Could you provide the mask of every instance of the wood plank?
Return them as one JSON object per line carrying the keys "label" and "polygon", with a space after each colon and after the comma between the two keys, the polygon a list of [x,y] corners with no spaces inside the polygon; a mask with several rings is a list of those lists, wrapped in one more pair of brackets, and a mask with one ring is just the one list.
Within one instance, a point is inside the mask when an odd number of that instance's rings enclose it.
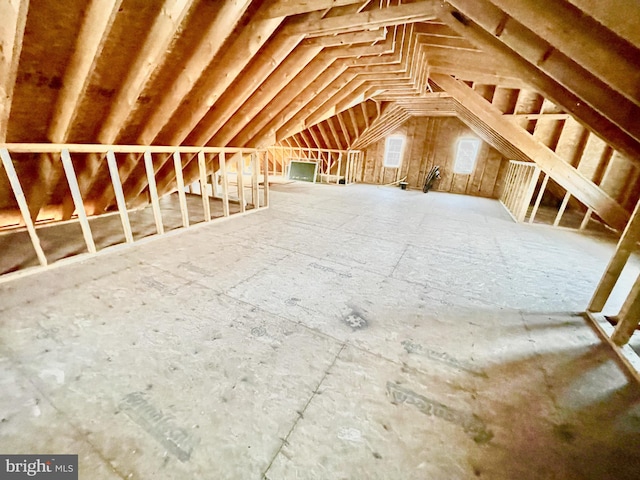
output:
{"label": "wood plank", "polygon": [[237,189],[240,208],[241,213],[244,213],[246,209],[246,205],[244,187],[243,168],[244,170],[244,158],[242,154],[235,154],[234,157],[236,163],[237,173]]}
{"label": "wood plank", "polygon": [[228,217],[230,213],[229,210],[229,192],[228,179],[226,165],[226,155],[224,151],[219,154],[220,171],[220,175],[222,183],[222,189],[223,213],[224,217]]}
{"label": "wood plank", "polygon": [[154,19],[152,26],[133,62],[127,71],[127,76],[120,86],[115,96],[111,102],[111,107],[108,114],[101,124],[100,130],[97,136],[100,143],[109,144],[114,142],[123,127],[137,100],[156,67],[162,63],[161,58],[167,54],[168,48],[185,16],[193,4],[190,0],[165,0],[158,17]]}
{"label": "wood plank", "polygon": [[264,19],[302,14],[318,10],[323,10],[341,6],[363,3],[363,0],[282,0],[277,2],[273,2],[266,8],[260,11],[256,14],[255,19]]}
{"label": "wood plank", "polygon": [[216,102],[238,77],[281,24],[283,18],[279,17],[271,19],[252,22],[242,30],[231,46],[226,50],[216,64],[217,74],[208,76],[195,87],[188,95],[190,101],[177,109],[172,118],[168,135],[160,139],[161,143],[174,144],[181,144],[189,134],[209,111]]}
{"label": "wood plank", "polygon": [[529,219],[529,224],[533,224],[536,215],[545,192],[546,188],[549,178],[550,178],[548,174],[545,174],[542,182],[535,202]]}
{"label": "wood plank", "polygon": [[211,221],[211,214],[209,200],[207,180],[206,160],[204,152],[199,152],[198,155],[199,180],[200,186],[200,193],[202,198],[204,217],[205,215],[205,221],[207,222]]}
{"label": "wood plank", "polygon": [[107,161],[113,188],[125,237],[126,243],[133,243],[133,237],[125,199],[119,175],[117,162],[113,151],[107,151]]}
{"label": "wood plank", "polygon": [[173,81],[168,90],[169,94],[162,95],[157,106],[146,120],[142,131],[138,138],[138,143],[145,144],[150,144],[166,124],[198,80],[206,72],[205,68],[220,50],[251,3],[251,0],[244,0],[235,2],[223,2],[220,10],[208,27],[202,34],[198,43],[194,48],[189,58],[183,66],[181,72]]}
{"label": "wood plank", "polygon": [[627,344],[638,326],[640,321],[640,275],[638,275],[627,298],[623,304],[617,317],[618,323],[615,328],[614,332],[611,337],[612,341],[619,346]]}
{"label": "wood plank", "polygon": [[84,204],[77,181],[73,164],[68,150],[62,149],[61,156],[62,163],[76,211],[83,234],[89,253],[96,253],[96,248],[84,206]]}
{"label": "wood plank", "polygon": [[[538,35],[556,49],[561,51],[572,60],[583,67],[611,87],[624,95],[633,102],[638,103],[638,85],[640,81],[640,72],[637,67],[640,59],[635,49],[593,18],[583,14],[566,2],[552,2],[543,7],[538,0],[520,0],[516,2],[508,0],[490,0],[494,4],[511,17]],[[569,30],[566,25],[572,25]]]}
{"label": "wood plank", "polygon": [[301,22],[292,29],[292,33],[306,33],[307,37],[312,37],[343,33],[355,30],[362,30],[365,25],[367,29],[371,29],[409,23],[425,22],[436,19],[440,9],[438,1],[426,0],[409,4],[394,6],[363,12],[328,18],[314,22]]}
{"label": "wood plank", "polygon": [[8,125],[14,88],[17,76],[18,66],[23,43],[23,38],[30,1],[26,0],[20,1],[1,2],[0,8],[0,49],[0,100],[0,143],[6,142],[7,138]]}
{"label": "wood plank", "polygon": [[155,179],[154,168],[153,166],[152,155],[150,151],[146,151],[144,154],[144,161],[147,178],[148,186],[156,228],[158,234],[163,234],[164,230],[159,201]]}
{"label": "wood plank", "polygon": [[176,181],[179,199],[183,227],[188,229],[189,225],[189,218],[187,205],[186,198],[184,181],[183,174],[183,167],[180,152],[174,152],[173,157]]}
{"label": "wood plank", "polygon": [[615,253],[610,260],[588,306],[588,310],[594,312],[601,312],[604,307],[628,260],[635,247],[636,243],[640,240],[640,202],[638,202],[626,227],[617,244]]}
{"label": "wood plank", "polygon": [[110,29],[121,5],[122,0],[91,0],[85,10],[84,17],[77,34],[75,47],[65,70],[61,88],[58,94],[53,116],[49,125],[48,136],[49,140],[55,143],[64,143],[68,138],[68,134],[79,105],[88,85],[88,81],[96,65],[96,60],[107,38]]}
{"label": "wood plank", "polygon": [[267,152],[263,152],[263,175],[264,191],[263,189],[264,195],[263,201],[264,203],[264,208],[269,208],[269,170],[268,157]]}
{"label": "wood plank", "polygon": [[[458,33],[466,37],[488,54],[500,61],[506,69],[517,72],[528,81],[529,88],[533,88],[543,93],[545,97],[560,106],[591,130],[597,132],[604,138],[616,149],[629,156],[636,164],[640,164],[640,142],[598,111],[594,106],[559,82],[549,76],[532,63],[520,56],[515,54],[513,50],[475,22],[461,14],[457,9],[450,5],[445,4],[440,18],[450,27]],[[473,3],[464,0],[467,7],[474,8]],[[607,96],[599,92],[602,97],[600,101],[608,101]],[[580,75],[570,75],[565,73],[566,77],[580,77]],[[456,0],[456,7],[460,0]],[[527,45],[526,41],[521,45]]]}
{"label": "wood plank", "polygon": [[[626,224],[629,217],[628,212],[601,189],[573,167],[569,165],[551,150],[536,140],[527,132],[507,121],[502,117],[502,113],[476,92],[464,84],[448,76],[437,74],[430,77],[457,100],[459,104],[492,131],[507,141],[524,155],[537,163],[542,170],[547,173],[559,184],[588,207],[593,209],[600,217],[613,227],[622,230]],[[470,124],[485,140],[494,143],[484,132],[479,132],[476,126]]]}
{"label": "wood plank", "polygon": [[42,248],[30,214],[28,205],[20,182],[14,167],[10,154],[6,148],[0,148],[0,159],[4,168],[25,224],[38,259],[42,266],[46,266],[48,262]]}
{"label": "wood plank", "polygon": [[259,208],[259,153],[255,152],[251,154],[251,162],[252,174],[251,178],[252,186],[252,200],[253,208]]}

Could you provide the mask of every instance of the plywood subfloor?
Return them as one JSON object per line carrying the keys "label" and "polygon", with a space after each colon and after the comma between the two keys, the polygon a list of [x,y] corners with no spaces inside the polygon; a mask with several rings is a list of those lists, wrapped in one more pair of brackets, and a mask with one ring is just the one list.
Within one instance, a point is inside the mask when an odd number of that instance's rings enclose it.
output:
{"label": "plywood subfloor", "polygon": [[[610,353],[580,316],[615,246],[611,241],[548,228],[514,224],[498,202],[485,199],[360,185],[345,187],[293,184],[274,187],[270,209],[0,285],[0,451],[4,453],[78,453],[82,479],[516,479],[640,479],[640,389],[623,375]],[[628,285],[638,272],[636,259],[623,280]],[[608,308],[618,308],[624,293],[617,292]]]}

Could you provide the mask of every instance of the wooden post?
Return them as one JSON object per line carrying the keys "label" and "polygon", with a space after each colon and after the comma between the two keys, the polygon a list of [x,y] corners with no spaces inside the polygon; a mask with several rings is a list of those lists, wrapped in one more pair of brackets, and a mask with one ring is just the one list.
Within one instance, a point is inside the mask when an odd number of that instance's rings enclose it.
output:
{"label": "wooden post", "polygon": [[622,307],[618,316],[618,323],[611,337],[612,340],[616,345],[621,346],[625,344],[629,341],[640,321],[640,274],[636,280],[629,294]]}
{"label": "wooden post", "polygon": [[83,201],[69,152],[67,149],[63,149],[61,153],[61,159],[72,197],[79,220],[87,248],[90,253],[96,253],[96,249],[91,230],[87,217]]}
{"label": "wooden post", "polygon": [[568,191],[564,197],[553,224],[553,226],[558,226],[565,211],[568,204],[569,198],[570,200],[571,195]]}
{"label": "wooden post", "polygon": [[125,237],[127,243],[133,243],[133,237],[127,210],[126,203],[118,171],[118,168],[114,152],[110,150],[107,153],[107,161],[113,187]]}
{"label": "wooden post", "polygon": [[593,312],[601,312],[605,305],[618,280],[620,275],[634,248],[636,243],[640,238],[640,200],[636,206],[628,223],[617,245],[616,250],[608,265],[606,270],[598,285],[587,309]]}
{"label": "wooden post", "polygon": [[337,185],[339,184],[341,168],[342,166],[342,152],[340,152],[338,158],[338,167],[336,183]]}
{"label": "wooden post", "polygon": [[164,230],[163,225],[156,184],[151,152],[146,150],[144,153],[144,160],[146,173],[148,182],[148,186],[150,195],[156,228],[158,234],[163,234]]}
{"label": "wooden post", "polygon": [[269,185],[268,178],[269,174],[268,167],[268,152],[265,152],[263,163],[264,161],[263,168],[264,168],[263,173],[263,180],[264,196],[263,203],[265,208],[269,207]]}
{"label": "wooden post", "polygon": [[583,230],[587,227],[592,215],[593,211],[592,209],[588,208],[579,228],[579,230]]}
{"label": "wooden post", "polygon": [[0,157],[21,213],[39,262],[43,266],[47,266],[47,260],[41,246],[40,241],[31,218],[26,200],[19,180],[10,156],[8,150],[4,148],[0,150]]}
{"label": "wooden post", "polygon": [[243,171],[244,165],[244,158],[242,152],[237,152],[239,153],[235,154],[237,169],[237,187],[238,197],[240,205],[240,212],[244,213],[246,208],[245,204],[244,187]]}
{"label": "wooden post", "polygon": [[211,216],[209,200],[207,185],[206,174],[206,161],[204,152],[200,151],[202,152],[198,152],[198,157],[199,179],[201,196],[202,200],[205,219],[206,223],[207,222],[211,221]]}
{"label": "wooden post", "polygon": [[226,164],[225,151],[219,153],[220,170],[222,183],[222,187],[223,215],[227,218],[229,215],[229,208],[228,185],[228,181],[226,169]]}
{"label": "wooden post", "polygon": [[259,208],[259,152],[252,152],[251,155],[252,181],[252,200],[253,208]]}
{"label": "wooden post", "polygon": [[182,162],[180,152],[177,151],[173,153],[174,167],[176,175],[176,181],[177,185],[182,218],[183,227],[188,229],[189,225],[188,210],[186,200],[185,189],[182,168]]}
{"label": "wooden post", "polygon": [[348,150],[347,153],[346,163],[345,168],[345,186],[349,184],[350,183],[351,167],[352,156],[352,152]]}
{"label": "wooden post", "polygon": [[536,165],[531,169],[531,173],[528,186],[523,200],[521,205],[521,209],[517,217],[519,222],[524,222],[526,215],[538,181],[541,170]]}
{"label": "wooden post", "polygon": [[545,191],[549,179],[549,175],[545,174],[542,182],[532,210],[531,215],[529,219],[529,223],[532,224],[533,223],[539,207]]}

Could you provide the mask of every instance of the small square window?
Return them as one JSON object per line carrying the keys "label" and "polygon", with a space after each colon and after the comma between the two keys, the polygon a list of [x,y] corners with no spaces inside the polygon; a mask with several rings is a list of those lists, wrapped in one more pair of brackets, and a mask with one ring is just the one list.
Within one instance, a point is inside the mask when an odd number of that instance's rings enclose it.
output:
{"label": "small square window", "polygon": [[479,139],[471,138],[463,138],[458,141],[455,163],[454,164],[454,173],[461,174],[471,174],[474,170],[477,157],[481,143]]}
{"label": "small square window", "polygon": [[390,136],[386,138],[385,150],[384,163],[384,167],[389,168],[399,168],[402,160],[403,149],[404,145],[404,137],[400,136]]}

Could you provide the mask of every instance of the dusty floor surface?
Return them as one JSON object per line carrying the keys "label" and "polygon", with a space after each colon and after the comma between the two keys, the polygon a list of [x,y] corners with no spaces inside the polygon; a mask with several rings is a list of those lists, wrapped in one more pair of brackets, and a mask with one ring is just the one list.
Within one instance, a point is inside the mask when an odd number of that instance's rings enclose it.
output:
{"label": "dusty floor surface", "polygon": [[[615,246],[612,241],[544,227],[514,224],[496,200],[359,185],[346,187],[290,184],[272,190],[272,208],[223,223],[218,223],[0,285],[0,453],[78,453],[81,479],[547,479],[640,479],[640,387],[630,383],[579,313],[585,307]],[[616,292],[610,308],[618,308],[623,296]],[[624,273],[627,284],[635,278],[637,270]]]}

